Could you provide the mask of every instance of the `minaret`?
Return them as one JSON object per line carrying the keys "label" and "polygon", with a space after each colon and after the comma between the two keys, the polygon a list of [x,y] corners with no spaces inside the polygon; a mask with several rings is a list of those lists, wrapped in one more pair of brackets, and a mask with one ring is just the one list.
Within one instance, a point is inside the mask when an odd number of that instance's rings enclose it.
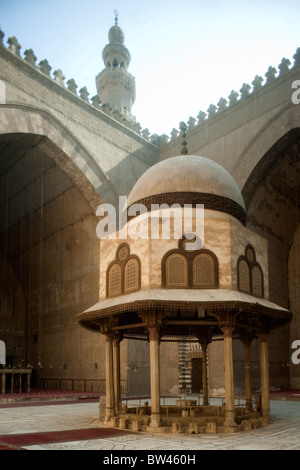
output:
{"label": "minaret", "polygon": [[115,25],[110,28],[108,36],[110,42],[104,47],[102,56],[105,64],[105,69],[97,75],[96,80],[97,93],[100,99],[102,104],[109,104],[113,110],[117,110],[131,120],[136,121],[130,112],[135,100],[135,78],[127,71],[130,61],[130,54],[128,50],[124,45],[124,34],[122,30],[118,25],[118,14],[115,10]]}

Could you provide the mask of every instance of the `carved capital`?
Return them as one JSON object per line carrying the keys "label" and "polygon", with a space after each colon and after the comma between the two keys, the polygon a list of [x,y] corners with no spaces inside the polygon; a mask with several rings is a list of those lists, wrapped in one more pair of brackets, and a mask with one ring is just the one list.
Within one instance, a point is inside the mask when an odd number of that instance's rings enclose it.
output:
{"label": "carved capital", "polygon": [[259,334],[259,338],[261,342],[266,342],[268,341],[269,331],[264,331],[260,333]]}
{"label": "carved capital", "polygon": [[123,334],[121,332],[117,331],[113,333],[113,342],[118,345],[123,339]]}
{"label": "carved capital", "polygon": [[223,331],[224,328],[231,328],[234,330],[236,326],[236,318],[239,312],[235,311],[226,311],[222,312],[218,312],[214,315],[218,320],[218,324],[219,328]]}
{"label": "carved capital", "polygon": [[157,327],[148,327],[149,337],[149,341],[156,341],[160,342],[160,337],[159,328]]}
{"label": "carved capital", "polygon": [[222,328],[221,326],[222,333],[223,331],[224,338],[232,338],[232,334],[233,334],[235,328],[233,327],[227,326],[223,326]]}

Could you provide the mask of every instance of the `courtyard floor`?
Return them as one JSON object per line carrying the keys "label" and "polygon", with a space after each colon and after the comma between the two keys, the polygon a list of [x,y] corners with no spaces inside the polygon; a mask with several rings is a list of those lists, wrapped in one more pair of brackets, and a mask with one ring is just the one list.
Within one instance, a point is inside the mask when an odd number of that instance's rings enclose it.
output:
{"label": "courtyard floor", "polygon": [[106,451],[110,451],[110,455],[120,455],[120,451],[129,451],[134,452],[143,451],[164,453],[175,451],[185,453],[189,451],[214,450],[300,450],[300,391],[279,392],[271,394],[271,408],[272,424],[263,428],[231,434],[207,434],[189,435],[155,434],[136,433],[125,430],[109,428],[100,425],[98,420],[99,412],[99,394],[87,393],[83,396],[76,393],[58,392],[44,392],[32,392],[30,400],[26,394],[18,394],[18,401],[15,396],[0,395],[0,450],[87,450],[104,451],[100,455],[107,455]]}

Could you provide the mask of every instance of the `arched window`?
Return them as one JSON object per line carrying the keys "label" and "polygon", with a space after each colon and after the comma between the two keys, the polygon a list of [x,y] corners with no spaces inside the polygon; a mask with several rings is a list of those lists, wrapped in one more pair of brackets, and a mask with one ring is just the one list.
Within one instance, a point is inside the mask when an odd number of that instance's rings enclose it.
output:
{"label": "arched window", "polygon": [[251,245],[247,245],[245,249],[245,255],[240,257],[238,261],[237,267],[238,281],[238,290],[248,293],[252,294],[258,297],[263,297],[264,293],[263,272],[258,262],[257,264],[255,251]]}
{"label": "arched window", "polygon": [[261,269],[258,265],[254,265],[252,269],[252,291],[253,295],[260,297],[264,296],[263,295],[263,277]]}
{"label": "arched window", "polygon": [[133,258],[131,258],[126,262],[124,270],[124,293],[133,291],[138,290],[139,286],[139,265],[137,259]]}
{"label": "arched window", "polygon": [[215,261],[211,255],[207,253],[200,253],[194,257],[193,262],[193,286],[200,288],[209,288],[216,287],[215,265]]}
{"label": "arched window", "polygon": [[195,250],[185,249],[185,238],[179,240],[179,249],[171,250],[165,254],[162,260],[162,286],[168,288],[217,288],[219,283],[218,262],[217,257],[210,251],[205,249]]}
{"label": "arched window", "polygon": [[122,291],[122,276],[121,267],[118,263],[114,263],[110,268],[108,272],[108,294],[109,296],[113,296],[120,295]]}
{"label": "arched window", "polygon": [[188,287],[188,271],[187,260],[184,256],[180,254],[174,253],[169,256],[166,260],[166,287]]}
{"label": "arched window", "polygon": [[250,285],[250,271],[249,266],[246,260],[242,259],[241,259],[238,264],[238,274],[239,290],[245,292],[250,293],[251,290]]}
{"label": "arched window", "polygon": [[123,243],[118,248],[116,254],[116,258],[109,266],[107,270],[107,276],[106,280],[107,284],[107,297],[121,295],[125,293],[129,293],[140,289],[140,261],[138,257],[130,254],[130,248],[127,243]]}

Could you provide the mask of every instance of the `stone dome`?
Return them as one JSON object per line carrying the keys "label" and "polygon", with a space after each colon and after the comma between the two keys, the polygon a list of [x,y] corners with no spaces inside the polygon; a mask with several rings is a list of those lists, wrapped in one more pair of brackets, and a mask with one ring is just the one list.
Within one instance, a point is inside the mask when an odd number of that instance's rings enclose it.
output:
{"label": "stone dome", "polygon": [[122,30],[118,25],[115,25],[110,28],[108,36],[110,44],[111,43],[116,43],[123,44],[124,42],[124,34]]}
{"label": "stone dome", "polygon": [[218,210],[224,212],[231,213],[245,224],[246,212],[244,201],[240,190],[237,184],[229,172],[216,162],[205,157],[194,155],[179,155],[181,156],[172,157],[158,163],[151,167],[141,176],[132,189],[127,200],[127,208],[133,204],[139,202],[144,204],[149,202],[161,204],[165,202],[170,205],[174,203],[189,204],[204,204],[204,208]]}

